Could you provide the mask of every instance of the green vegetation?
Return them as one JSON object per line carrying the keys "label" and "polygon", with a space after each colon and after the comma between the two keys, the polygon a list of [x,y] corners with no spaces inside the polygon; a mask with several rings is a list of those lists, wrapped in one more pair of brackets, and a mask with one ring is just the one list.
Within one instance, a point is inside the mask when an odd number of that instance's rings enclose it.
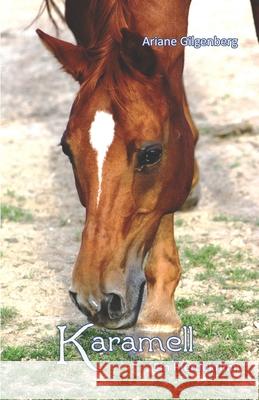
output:
{"label": "green vegetation", "polygon": [[81,230],[76,230],[75,234],[74,239],[76,242],[80,242],[81,240],[82,234]]}
{"label": "green vegetation", "polygon": [[184,265],[184,272],[192,267],[199,267],[203,268],[203,271],[196,274],[195,279],[202,281],[207,281],[211,279],[215,280],[222,285],[222,288],[230,289],[229,288],[235,289],[239,288],[235,285],[234,287],[230,286],[230,281],[235,282],[246,282],[258,279],[259,277],[259,271],[246,268],[243,267],[247,265],[254,266],[258,265],[258,260],[251,257],[247,254],[240,251],[232,252],[223,249],[217,245],[209,244],[200,248],[194,247],[195,248],[188,247],[183,249],[181,257]]}
{"label": "green vegetation", "polygon": [[18,323],[18,329],[19,331],[29,328],[31,324],[31,321],[29,320],[25,320],[25,321]]}
{"label": "green vegetation", "polygon": [[14,190],[7,189],[5,193],[4,194],[4,200],[2,204],[1,205],[1,216],[2,220],[10,221],[15,222],[31,222],[33,219],[32,213],[22,207],[24,202],[25,202],[25,197],[23,196],[17,195]]}
{"label": "green vegetation", "polygon": [[7,203],[3,203],[1,206],[1,214],[2,220],[12,221],[15,222],[30,222],[34,219],[33,218],[32,214],[28,211],[25,210],[20,207],[15,206],[6,204]]}
{"label": "green vegetation", "polygon": [[[3,349],[2,356],[2,361],[16,361],[33,359],[38,360],[57,360],[59,357],[59,337],[57,336],[48,338],[29,346],[8,346]],[[91,329],[91,332],[85,331],[77,341],[82,345],[90,359],[93,361],[100,359],[100,354],[92,350],[90,345],[93,338],[101,335],[103,338],[120,336],[107,331],[99,331],[96,329]],[[128,360],[132,359],[129,355],[118,348],[119,349],[111,353],[106,353],[101,355],[101,359],[110,361],[115,360]],[[65,359],[69,361],[74,360],[81,360],[80,355],[73,344],[69,344],[65,346]],[[66,337],[72,336],[79,327],[71,325],[66,332]]]}
{"label": "green vegetation", "polygon": [[184,325],[188,325],[193,327],[196,333],[196,337],[199,338],[211,339],[215,337],[219,339],[229,339],[236,340],[240,338],[240,335],[237,329],[241,329],[243,326],[241,321],[234,321],[230,322],[226,321],[211,320],[204,314],[185,314],[181,316]]}
{"label": "green vegetation", "polygon": [[180,359],[188,361],[195,360],[195,361],[222,360],[231,360],[240,359],[241,357],[247,349],[245,342],[242,338],[237,341],[228,341],[218,342],[209,346],[205,348],[200,345],[195,345],[194,352],[192,353],[182,353],[177,355],[177,359]]}
{"label": "green vegetation", "polygon": [[246,302],[242,300],[236,300],[231,303],[231,307],[234,311],[238,311],[242,313],[246,312],[252,309],[259,309],[259,300],[257,300],[250,302]]}
{"label": "green vegetation", "polygon": [[236,216],[223,214],[219,214],[213,217],[213,219],[214,222],[224,222],[229,223],[233,222],[233,223],[237,222],[242,223],[249,223],[253,224],[257,226],[258,224],[258,220],[257,218],[254,222],[252,219],[246,217],[240,216]]}
{"label": "green vegetation", "polygon": [[206,305],[213,305],[216,311],[220,312],[223,311],[226,306],[225,297],[221,295],[207,295],[202,299],[202,303]]}
{"label": "green vegetation", "polygon": [[2,352],[1,356],[1,360],[4,361],[18,361],[26,359],[26,347],[24,346],[7,346]]}
{"label": "green vegetation", "polygon": [[[239,330],[243,328],[242,322],[238,320],[231,321],[211,320],[204,314],[183,314],[181,317],[184,324],[192,326],[194,330],[194,336],[196,339],[194,352],[191,354],[180,354],[181,359],[190,360],[227,360],[236,359],[242,355],[246,350],[245,340]],[[216,342],[207,347],[206,344],[200,345],[196,345],[197,339]]]}
{"label": "green vegetation", "polygon": [[[255,339],[251,336],[253,331],[246,331],[246,337],[242,336],[242,331],[245,326],[242,321],[235,319],[238,313],[249,313],[250,318],[259,307],[259,300],[244,301],[240,290],[256,290],[254,282],[259,277],[259,273],[256,269],[256,261],[248,253],[239,251],[231,252],[217,245],[207,244],[201,247],[194,246],[191,240],[183,240],[181,246],[181,255],[185,270],[197,267],[194,273],[199,272],[195,277],[201,279],[208,279],[207,292],[199,293],[196,286],[190,299],[187,295],[177,298],[176,306],[184,325],[192,326],[194,330],[194,353],[185,353],[175,354],[173,358],[189,360],[216,360],[223,359],[228,360],[239,359],[246,357],[246,351],[250,351],[255,344]],[[18,346],[7,346],[3,348],[2,360],[25,360],[29,359],[44,360],[57,360],[59,356],[59,342],[58,335],[34,343],[30,345]],[[79,341],[89,356],[90,360],[126,360],[133,359],[133,355],[126,354],[118,347],[114,352],[101,354],[91,351],[91,343],[93,336],[119,336],[118,334],[103,330],[92,329],[83,333]],[[66,347],[65,356],[67,360],[80,360],[80,355],[72,343]],[[77,326],[70,326],[66,333],[67,338],[77,331]],[[235,291],[230,294],[223,290],[230,288]],[[81,232],[77,231],[76,240],[80,240]],[[26,329],[26,320],[24,325],[18,326],[19,329]],[[14,317],[6,317],[10,321]],[[222,314],[227,308],[227,314]]]}
{"label": "green vegetation", "polygon": [[[194,360],[205,360],[234,359],[243,354],[246,349],[245,342],[239,331],[242,327],[241,321],[228,322],[224,321],[211,320],[204,314],[185,315],[183,311],[182,319],[184,324],[193,326],[195,337],[195,351],[192,353],[186,353],[176,354],[175,358],[179,359]],[[57,360],[59,357],[59,340],[58,335],[33,344],[30,346],[8,346],[3,349],[2,356],[2,361],[14,361],[34,359],[35,360]],[[78,340],[85,350],[92,362],[101,358],[103,360],[129,360],[140,358],[124,352],[119,348],[110,353],[97,353],[92,351],[90,346],[92,338],[96,336],[101,336],[106,339],[109,336],[120,336],[113,333],[102,330],[91,329],[91,332],[85,331]],[[65,346],[65,360],[81,360],[80,356],[73,344]],[[213,344],[209,346],[196,343],[198,338],[209,341],[213,340]],[[79,328],[71,325],[66,334],[66,338],[72,335]],[[182,301],[178,304],[184,305],[183,308],[189,306],[189,302]]]}
{"label": "green vegetation", "polygon": [[216,222],[232,222],[231,218],[230,217],[223,214],[218,214],[220,215],[215,215],[217,216],[213,217],[213,221]]}
{"label": "green vegetation", "polygon": [[232,169],[237,168],[241,166],[240,162],[235,162],[231,164],[228,166]]}
{"label": "green vegetation", "polygon": [[211,278],[216,275],[216,271],[217,263],[216,265],[218,255],[222,254],[222,250],[220,246],[216,246],[212,244],[204,246],[200,248],[185,248],[183,252],[184,264],[185,262],[188,266],[201,267],[205,268],[205,271],[196,275],[196,280],[206,280]]}
{"label": "green vegetation", "polygon": [[193,303],[191,299],[183,298],[179,298],[176,302],[176,307],[179,312],[186,309],[186,308],[190,307]]}
{"label": "green vegetation", "polygon": [[23,196],[17,195],[14,190],[7,189],[6,193],[5,191],[5,196],[6,196],[12,199],[16,199],[17,201],[21,203],[25,201],[25,197]]}
{"label": "green vegetation", "polygon": [[0,311],[1,319],[1,324],[3,327],[10,323],[18,314],[17,310],[13,307],[1,307]]}
{"label": "green vegetation", "polygon": [[240,358],[240,357],[246,350],[246,345],[244,339],[240,339],[236,341],[226,342],[219,342],[213,345],[209,346],[207,350],[206,350],[197,357],[197,360],[231,360]]}
{"label": "green vegetation", "polygon": [[259,271],[253,271],[245,268],[237,267],[235,268],[233,268],[226,270],[226,274],[228,278],[229,279],[233,281],[242,281],[242,282],[251,280],[255,280],[259,278]]}
{"label": "green vegetation", "polygon": [[202,126],[204,127],[199,127],[199,131],[200,135],[208,135],[213,133],[214,129],[213,127],[209,126]]}
{"label": "green vegetation", "polygon": [[216,246],[212,244],[209,244],[197,249],[186,248],[184,251],[184,256],[188,261],[190,263],[194,266],[202,266],[206,268],[208,270],[213,270],[215,267],[214,259],[215,261],[215,256],[219,254],[221,250],[220,246]]}
{"label": "green vegetation", "polygon": [[184,225],[185,223],[183,219],[178,217],[178,218],[175,219],[175,226],[180,227]]}
{"label": "green vegetation", "polygon": [[62,227],[69,225],[71,221],[70,220],[70,219],[66,217],[61,217],[63,218],[60,218],[59,226]]}
{"label": "green vegetation", "polygon": [[195,279],[199,280],[200,281],[208,281],[210,279],[215,277],[216,275],[216,273],[215,272],[211,270],[207,270],[206,272],[199,273],[195,275]]}

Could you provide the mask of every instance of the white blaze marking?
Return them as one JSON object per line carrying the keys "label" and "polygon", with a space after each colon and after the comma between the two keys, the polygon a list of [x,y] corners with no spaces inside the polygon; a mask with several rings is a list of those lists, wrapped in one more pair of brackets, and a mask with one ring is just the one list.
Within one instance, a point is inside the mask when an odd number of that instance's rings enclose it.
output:
{"label": "white blaze marking", "polygon": [[97,207],[100,199],[101,191],[102,179],[103,165],[109,148],[113,141],[115,132],[115,124],[112,114],[102,111],[97,111],[94,118],[90,128],[90,142],[92,147],[97,153],[98,180],[98,184]]}

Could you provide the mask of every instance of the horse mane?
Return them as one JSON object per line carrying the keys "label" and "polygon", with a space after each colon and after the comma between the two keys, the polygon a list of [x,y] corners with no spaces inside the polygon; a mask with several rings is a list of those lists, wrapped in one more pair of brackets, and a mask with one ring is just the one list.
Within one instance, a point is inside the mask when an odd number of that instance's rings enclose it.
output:
{"label": "horse mane", "polygon": [[[86,50],[88,77],[81,87],[89,98],[101,81],[110,96],[113,102],[122,109],[125,109],[125,100],[129,98],[132,90],[127,79],[125,79],[125,74],[130,75],[145,85],[149,79],[137,71],[130,68],[126,68],[122,66],[120,55],[120,45],[122,37],[121,28],[131,29],[134,23],[128,0],[89,0],[86,2],[83,0],[67,0],[65,18],[54,0],[43,0],[42,7],[44,7],[42,13],[46,8],[50,18],[56,29],[58,29],[58,25],[55,19],[54,14],[61,20],[66,22],[80,44],[84,46]],[[83,29],[78,31],[78,26],[81,25],[83,16]],[[80,25],[78,20],[80,17]]]}
{"label": "horse mane", "polygon": [[129,13],[128,0],[90,0],[86,15],[86,22],[87,36],[86,51],[88,63],[88,74],[89,78],[83,84],[84,89],[89,93],[93,92],[101,79],[116,103],[119,103],[118,92],[122,92],[125,85],[125,72],[123,75],[119,59],[119,50],[122,37],[121,28],[128,28]]}
{"label": "horse mane", "polygon": [[[86,96],[90,96],[101,82],[103,88],[108,92],[112,102],[115,105],[122,111],[126,111],[126,105],[130,99],[135,99],[134,87],[132,85],[132,79],[139,82],[143,89],[143,94],[147,89],[147,85],[150,84],[150,77],[146,76],[137,70],[123,63],[121,57],[121,51],[122,29],[125,28],[130,30],[134,28],[134,17],[130,7],[129,0],[89,0],[86,15],[85,13],[87,43],[85,45],[88,63],[88,79],[83,83],[82,87]],[[151,79],[156,83],[161,77],[155,76]]]}

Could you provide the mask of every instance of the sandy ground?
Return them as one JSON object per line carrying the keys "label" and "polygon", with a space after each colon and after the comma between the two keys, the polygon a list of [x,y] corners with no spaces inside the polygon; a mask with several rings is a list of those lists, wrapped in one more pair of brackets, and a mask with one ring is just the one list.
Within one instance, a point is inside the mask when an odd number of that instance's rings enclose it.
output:
{"label": "sandy ground", "polygon": [[[34,17],[40,4],[38,0],[22,1],[10,0],[2,11],[2,114],[3,120],[1,137],[3,149],[1,157],[3,197],[5,203],[21,206],[33,214],[33,221],[26,223],[4,221],[1,232],[2,240],[2,268],[1,272],[2,290],[2,305],[16,308],[19,313],[14,323],[3,328],[3,344],[24,344],[55,331],[55,325],[61,321],[83,323],[84,318],[71,303],[67,293],[70,283],[71,270],[80,244],[80,234],[84,217],[84,211],[78,201],[70,165],[57,145],[67,122],[69,110],[78,87],[70,77],[59,71],[59,67],[41,45],[34,31],[37,26],[53,34],[49,21],[43,18],[25,32],[24,29]],[[232,251],[240,251],[255,259],[258,254],[259,235],[258,228],[259,206],[258,141],[259,123],[258,77],[259,54],[248,0],[239,3],[237,8],[235,0],[211,2],[193,0],[190,17],[190,34],[209,37],[214,35],[239,38],[239,48],[235,50],[230,48],[199,49],[187,48],[185,75],[188,97],[194,118],[202,132],[197,151],[201,172],[202,199],[195,211],[179,214],[185,225],[175,228],[178,241],[194,245],[217,244]],[[208,291],[207,283],[194,281],[191,273],[185,275],[177,291],[177,296],[186,296]],[[219,215],[226,215],[237,222],[212,223],[213,218]],[[251,290],[243,291],[242,298],[251,299],[256,282],[251,282]],[[236,124],[231,134],[224,138],[218,136],[229,131],[228,124]],[[62,38],[71,39],[69,32],[65,28],[61,33]],[[247,327],[253,332],[253,320],[247,316]],[[245,123],[245,133],[239,134],[236,128]]]}

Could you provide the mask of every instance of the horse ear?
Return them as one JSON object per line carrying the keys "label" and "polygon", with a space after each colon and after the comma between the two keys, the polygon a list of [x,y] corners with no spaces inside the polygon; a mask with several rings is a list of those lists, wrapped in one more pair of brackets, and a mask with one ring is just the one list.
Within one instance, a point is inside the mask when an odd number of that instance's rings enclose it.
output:
{"label": "horse ear", "polygon": [[144,37],[135,32],[131,32],[125,28],[121,29],[122,38],[120,52],[122,59],[126,65],[128,65],[133,68],[136,69],[142,73],[147,76],[151,76],[155,74],[157,65],[157,60],[156,55],[154,51],[151,47],[147,46],[143,46]]}
{"label": "horse ear", "polygon": [[66,72],[72,75],[80,84],[86,79],[87,69],[87,61],[86,50],[81,46],[72,44],[59,39],[53,37],[45,33],[39,29],[35,30],[45,46],[57,59],[62,65]]}

